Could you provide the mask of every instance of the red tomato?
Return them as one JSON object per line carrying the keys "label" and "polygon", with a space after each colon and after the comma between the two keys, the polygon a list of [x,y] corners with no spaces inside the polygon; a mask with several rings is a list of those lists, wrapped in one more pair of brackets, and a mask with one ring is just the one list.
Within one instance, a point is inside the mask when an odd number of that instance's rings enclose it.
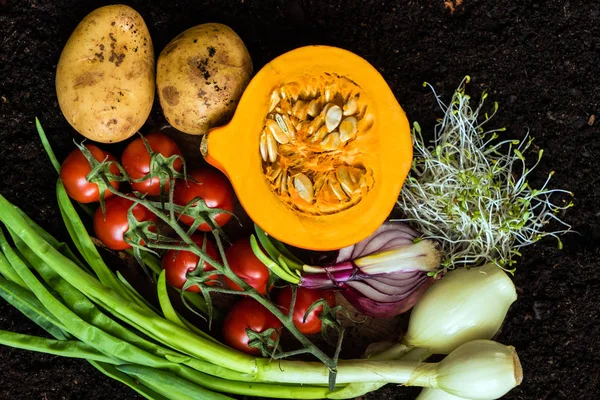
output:
{"label": "red tomato", "polygon": [[[75,148],[67,157],[62,164],[60,172],[60,177],[69,196],[73,199],[81,203],[89,203],[99,201],[100,197],[99,189],[97,183],[91,183],[86,180],[86,176],[92,171],[89,162],[79,148]],[[85,146],[97,161],[102,161],[105,159],[116,162],[116,158],[110,154],[91,144],[86,144]],[[114,164],[110,167],[110,172],[116,175],[120,173],[118,169]],[[111,184],[116,190],[119,185],[119,181],[112,181]],[[105,198],[112,196],[112,193],[107,190],[105,192]]]}
{"label": "red tomato", "polygon": [[[307,288],[297,287],[297,292],[292,319],[296,327],[304,334],[311,334],[320,333],[322,326],[322,322],[319,317],[323,310],[323,305],[312,310],[307,316],[306,321],[304,321],[304,316],[311,305],[321,299],[325,299],[331,308],[335,305],[335,297],[333,291],[321,291]],[[289,315],[290,308],[292,297],[292,291],[290,285],[281,290],[277,298],[276,304],[280,307],[285,314]]]}
{"label": "red tomato", "polygon": [[[133,205],[133,201],[117,196],[109,198],[106,202],[106,219],[99,206],[94,216],[94,229],[97,237],[109,248],[113,250],[124,250],[132,247],[124,241],[124,234],[129,228],[127,217],[128,210]],[[147,209],[138,203],[133,210],[134,217],[139,221],[155,221],[157,217]]]}
{"label": "red tomato", "polygon": [[[239,301],[233,306],[224,320],[223,331],[224,341],[231,347],[249,354],[260,355],[260,350],[248,345],[249,340],[246,329],[261,333],[268,329],[273,328],[280,330],[282,326],[281,322],[268,310],[255,300],[250,298],[244,298]],[[276,339],[275,333],[271,338]]]}
{"label": "red tomato", "polygon": [[[122,155],[122,166],[132,179],[139,179],[150,173],[150,162],[151,158],[146,148],[142,138],[137,138],[130,143],[125,149]],[[182,154],[180,150],[174,141],[166,135],[161,132],[153,132],[145,137],[153,152],[159,153],[166,157]],[[155,196],[160,194],[160,182],[159,177],[153,177],[140,182],[133,182],[131,186],[133,190]],[[174,168],[178,171],[182,171],[182,163],[181,159],[177,159],[174,163]],[[169,181],[166,181],[165,194],[169,189]]]}
{"label": "red tomato", "polygon": [[[170,284],[177,288],[182,289],[187,279],[188,272],[195,271],[201,258],[189,251],[181,251],[169,250],[162,256],[162,267],[165,271],[166,279]],[[205,250],[208,255],[215,260],[219,259],[217,249],[211,241],[207,240]],[[202,249],[204,245],[204,235],[195,234],[190,238]],[[205,272],[216,269],[205,261],[202,267]],[[201,290],[197,284],[186,289],[191,292],[198,292]],[[218,279],[218,274],[210,276],[208,279]],[[206,281],[205,284],[214,286],[214,282],[210,282]]]}
{"label": "red tomato", "polygon": [[[174,193],[174,202],[179,205],[185,206],[196,197],[202,198],[210,208],[219,208],[233,212],[234,206],[233,194],[231,186],[225,176],[219,172],[208,168],[194,170],[187,175],[197,182],[178,180],[176,183]],[[216,222],[220,227],[227,223],[231,218],[231,214],[221,213],[214,216]],[[185,215],[181,217],[181,221],[190,226],[193,224],[193,218]],[[209,232],[210,228],[208,224],[204,223],[197,228],[201,231]]]}
{"label": "red tomato", "polygon": [[[263,295],[267,294],[267,286],[269,278],[269,270],[254,254],[252,250],[249,236],[235,242],[225,251],[226,257],[230,268],[236,275]],[[227,277],[224,277],[226,283],[231,289],[238,290],[242,290],[242,288]]]}

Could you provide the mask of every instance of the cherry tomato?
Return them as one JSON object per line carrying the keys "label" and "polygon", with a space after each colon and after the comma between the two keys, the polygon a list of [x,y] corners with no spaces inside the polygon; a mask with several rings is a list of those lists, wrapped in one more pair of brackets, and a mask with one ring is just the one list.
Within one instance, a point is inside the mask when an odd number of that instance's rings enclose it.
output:
{"label": "cherry tomato", "polygon": [[[122,166],[132,179],[139,179],[150,173],[150,164],[151,158],[146,148],[142,138],[137,138],[130,143],[125,149],[122,155]],[[158,131],[145,136],[145,138],[153,152],[159,153],[166,157],[182,154],[180,150],[174,141],[166,135]],[[160,182],[159,177],[153,177],[140,182],[133,182],[131,186],[133,190],[155,196],[160,194]],[[182,171],[182,163],[181,159],[177,159],[174,163],[174,168],[178,171]],[[166,181],[165,193],[169,190],[170,182]]]}
{"label": "cherry tomato", "polygon": [[[321,299],[325,299],[328,305],[332,308],[335,304],[335,297],[333,291],[323,291],[297,287],[296,299],[292,319],[295,326],[304,334],[311,334],[320,333],[322,326],[322,322],[319,317],[323,310],[323,306],[319,306],[311,311],[307,316],[306,321],[304,321],[304,317],[311,305]],[[289,285],[281,290],[277,298],[276,304],[280,307],[285,314],[289,315],[290,308],[292,297],[292,290]]]}
{"label": "cherry tomato", "polygon": [[[118,196],[114,196],[106,200],[106,219],[99,206],[94,216],[94,228],[96,235],[100,241],[109,248],[113,250],[124,250],[132,247],[124,241],[124,234],[129,228],[127,217],[128,210],[133,205],[133,201]],[[133,210],[134,217],[139,221],[155,221],[157,217],[147,209],[138,203]]]}
{"label": "cherry tomato", "polygon": [[[269,270],[254,254],[252,250],[249,236],[235,242],[225,251],[226,257],[230,268],[236,275],[263,295],[267,294],[267,286],[269,278]],[[238,290],[242,290],[242,288],[225,276],[225,282],[231,289]]]}
{"label": "cherry tomato", "polygon": [[[166,279],[170,284],[177,288],[182,289],[187,279],[188,272],[194,271],[197,267],[200,260],[200,257],[189,251],[181,251],[169,250],[162,256],[162,267],[165,271]],[[208,255],[215,260],[219,259],[217,249],[211,241],[207,240],[205,250]],[[191,236],[191,239],[202,249],[204,245],[204,235],[196,234]],[[202,263],[203,271],[208,271],[216,269],[207,262]],[[197,284],[186,289],[191,292],[198,292],[201,290]],[[218,279],[218,274],[209,276],[208,280]],[[205,285],[214,285],[215,282],[205,281]]]}
{"label": "cherry tomato", "polygon": [[[99,202],[100,196],[98,185],[87,181],[86,176],[92,171],[89,162],[79,148],[75,148],[67,157],[62,164],[60,172],[60,177],[69,196],[73,199],[81,203]],[[95,146],[87,143],[85,146],[97,161],[102,161],[106,159],[110,161],[117,161],[115,157]],[[120,173],[116,165],[111,165],[110,172],[116,175]],[[118,181],[110,181],[111,185],[116,189],[120,186]],[[104,196],[106,198],[112,196],[112,193],[106,190]]]}
{"label": "cherry tomato", "polygon": [[[234,207],[233,192],[231,187],[225,176],[219,172],[208,168],[194,170],[187,175],[197,182],[180,180],[176,182],[174,193],[174,202],[179,205],[185,206],[196,197],[201,197],[209,208],[219,208],[233,212]],[[221,213],[214,216],[216,223],[221,227],[230,220],[231,215],[226,213]],[[193,218],[185,215],[181,217],[181,221],[190,226],[193,224]],[[201,231],[209,232],[210,228],[208,224],[204,223],[197,228]]]}
{"label": "cherry tomato", "polygon": [[[244,298],[239,301],[233,306],[224,320],[223,331],[224,341],[231,347],[249,354],[257,355],[261,354],[260,349],[248,346],[249,340],[246,330],[247,329],[260,333],[268,329],[273,328],[279,331],[282,326],[281,322],[268,310],[255,300],[250,298]],[[276,340],[276,335],[274,332],[272,339]]]}

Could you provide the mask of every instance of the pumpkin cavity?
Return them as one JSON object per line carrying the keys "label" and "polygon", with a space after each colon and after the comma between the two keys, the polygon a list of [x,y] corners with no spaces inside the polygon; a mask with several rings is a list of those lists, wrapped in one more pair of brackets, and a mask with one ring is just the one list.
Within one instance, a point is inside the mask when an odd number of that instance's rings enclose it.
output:
{"label": "pumpkin cavity", "polygon": [[369,136],[369,131],[375,120],[374,115],[370,112],[368,96],[356,83],[342,76],[326,73],[318,77],[304,76],[275,88],[268,96],[269,111],[265,117],[263,129],[260,134],[259,147],[264,175],[271,190],[286,204],[294,210],[313,215],[334,214],[355,206],[375,185],[372,170],[368,164],[372,158],[363,153],[360,144],[363,140],[378,141],[376,135]]}

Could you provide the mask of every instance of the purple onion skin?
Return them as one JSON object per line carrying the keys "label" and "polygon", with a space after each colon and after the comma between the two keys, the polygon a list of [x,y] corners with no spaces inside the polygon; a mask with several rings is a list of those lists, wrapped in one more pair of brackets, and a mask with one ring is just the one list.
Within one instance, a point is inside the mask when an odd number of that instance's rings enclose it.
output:
{"label": "purple onion skin", "polygon": [[[430,239],[422,239],[418,247],[415,241],[420,235],[405,224],[399,223],[385,223],[372,236],[354,245],[340,250],[335,264],[323,267],[317,273],[315,268],[311,268],[311,273],[303,275],[299,286],[315,289],[337,288],[346,299],[360,312],[370,317],[383,318],[394,317],[411,309],[430,286],[434,283],[434,279],[428,276],[429,272],[435,271],[439,266],[441,256],[438,243]],[[388,264],[380,264],[375,273],[369,273],[364,271],[373,271],[373,266],[377,266],[377,255],[391,252],[398,255],[397,264],[388,268]],[[363,258],[362,269],[354,261],[368,256],[370,265],[365,266]],[[420,253],[422,248],[426,249],[426,254]],[[397,258],[393,258],[395,264]]]}
{"label": "purple onion skin", "polygon": [[397,316],[410,310],[418,301],[434,282],[433,278],[429,277],[422,282],[409,296],[400,301],[387,303],[383,302],[377,302],[363,295],[359,292],[349,287],[343,288],[341,293],[348,302],[360,312],[365,315],[376,318],[389,318]]}

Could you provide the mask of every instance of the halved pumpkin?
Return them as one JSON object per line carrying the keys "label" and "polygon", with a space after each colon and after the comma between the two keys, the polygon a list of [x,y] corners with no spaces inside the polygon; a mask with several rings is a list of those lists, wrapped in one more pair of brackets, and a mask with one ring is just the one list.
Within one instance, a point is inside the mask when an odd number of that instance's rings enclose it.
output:
{"label": "halved pumpkin", "polygon": [[353,244],[367,237],[382,224],[394,206],[412,162],[412,145],[407,118],[384,79],[366,60],[346,50],[325,46],[308,46],[291,51],[276,58],[263,67],[252,80],[242,96],[233,118],[228,125],[211,130],[202,140],[201,150],[207,161],[228,176],[242,205],[250,217],[267,233],[290,245],[313,250],[334,250]]}

